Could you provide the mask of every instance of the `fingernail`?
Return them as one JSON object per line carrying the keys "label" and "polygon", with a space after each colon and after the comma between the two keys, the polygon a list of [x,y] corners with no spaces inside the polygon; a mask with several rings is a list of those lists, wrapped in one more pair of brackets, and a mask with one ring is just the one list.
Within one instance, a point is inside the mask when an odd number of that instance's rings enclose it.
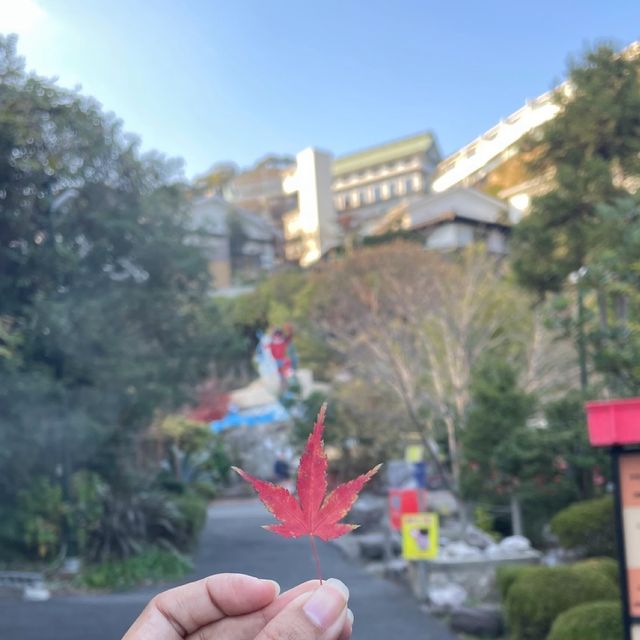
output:
{"label": "fingernail", "polygon": [[274,586],[275,592],[274,597],[276,597],[280,594],[281,590],[279,583],[273,580],[269,579],[262,579],[263,582],[272,584]]}
{"label": "fingernail", "polygon": [[354,620],[354,616],[353,612],[349,609],[347,609],[347,617],[351,626],[353,626]]}
{"label": "fingernail", "polygon": [[337,579],[331,578],[325,582],[340,591],[344,595],[345,601],[349,601],[350,593],[348,587],[341,581]]}
{"label": "fingernail", "polygon": [[303,607],[304,612],[314,625],[322,629],[326,629],[337,620],[345,607],[349,596],[349,592],[346,586],[341,581],[334,579],[329,579],[318,589],[313,594]]}

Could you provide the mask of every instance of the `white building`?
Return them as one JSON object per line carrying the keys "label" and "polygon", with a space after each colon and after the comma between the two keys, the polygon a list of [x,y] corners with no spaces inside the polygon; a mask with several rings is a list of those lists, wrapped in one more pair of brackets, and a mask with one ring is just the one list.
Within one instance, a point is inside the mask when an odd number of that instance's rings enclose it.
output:
{"label": "white building", "polygon": [[295,194],[297,201],[297,207],[283,216],[285,247],[285,256],[288,260],[297,262],[304,267],[315,262],[339,243],[340,237],[331,190],[332,155],[313,148],[307,148],[297,154],[295,167],[284,177],[283,187],[286,194]]}
{"label": "white building", "polygon": [[334,201],[341,227],[347,231],[353,230],[360,231],[372,220],[379,218],[401,200],[414,195],[429,192],[431,179],[441,157],[434,135],[430,132],[425,132],[375,146],[336,158],[333,164],[333,179],[332,186]]}
{"label": "white building", "polygon": [[470,188],[456,187],[444,192],[426,195],[399,204],[374,225],[371,230],[371,236],[379,236],[399,231],[410,232],[424,241],[425,248],[447,251],[460,249],[476,242],[484,242],[489,252],[500,255],[505,254],[507,250],[507,240],[511,225],[510,218],[512,214],[507,203]]}

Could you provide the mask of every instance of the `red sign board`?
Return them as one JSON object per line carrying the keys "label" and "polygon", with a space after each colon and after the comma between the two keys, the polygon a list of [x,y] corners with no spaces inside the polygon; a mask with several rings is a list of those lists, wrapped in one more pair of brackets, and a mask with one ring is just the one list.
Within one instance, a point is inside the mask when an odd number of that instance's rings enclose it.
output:
{"label": "red sign board", "polygon": [[391,527],[395,530],[400,531],[401,527],[402,514],[409,514],[418,513],[426,509],[426,491],[419,489],[389,489],[389,510]]}
{"label": "red sign board", "polygon": [[604,446],[640,444],[640,398],[619,400],[588,402],[586,408],[590,443],[594,446]]}

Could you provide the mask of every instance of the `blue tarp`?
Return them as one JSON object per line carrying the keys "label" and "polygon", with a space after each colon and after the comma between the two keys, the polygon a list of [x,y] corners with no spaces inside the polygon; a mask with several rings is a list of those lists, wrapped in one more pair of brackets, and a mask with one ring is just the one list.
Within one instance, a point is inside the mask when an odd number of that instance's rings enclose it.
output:
{"label": "blue tarp", "polygon": [[210,428],[216,433],[228,428],[244,426],[255,426],[280,422],[287,421],[290,416],[286,409],[279,402],[275,402],[252,410],[240,411],[230,406],[229,412],[222,419],[210,422]]}

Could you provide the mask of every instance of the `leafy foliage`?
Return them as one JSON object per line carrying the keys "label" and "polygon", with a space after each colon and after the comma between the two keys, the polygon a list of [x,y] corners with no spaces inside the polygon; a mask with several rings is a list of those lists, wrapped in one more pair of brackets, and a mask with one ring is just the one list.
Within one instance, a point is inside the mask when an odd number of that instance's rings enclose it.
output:
{"label": "leafy foliage", "polygon": [[557,291],[563,288],[568,274],[584,266],[594,238],[602,227],[596,213],[597,207],[625,195],[626,179],[640,174],[640,61],[636,58],[619,55],[609,47],[600,47],[570,64],[568,84],[556,90],[555,99],[561,112],[543,126],[530,144],[542,148],[536,155],[531,168],[535,175],[552,175],[552,190],[533,199],[531,214],[516,227],[514,239],[514,266],[522,281],[540,291]]}
{"label": "leafy foliage", "polygon": [[546,425],[530,426],[528,420],[533,417],[537,402],[534,396],[521,389],[515,367],[500,356],[488,354],[481,358],[473,373],[471,385],[471,402],[462,439],[465,462],[461,485],[465,496],[488,505],[505,506],[514,494],[522,503],[527,534],[535,540],[540,540],[543,527],[554,513],[574,501],[591,497],[598,490],[594,483],[594,474],[607,467],[606,456],[590,447],[587,437],[582,395],[576,391],[555,399],[542,406]]}
{"label": "leafy foliage", "polygon": [[518,388],[517,376],[514,368],[503,360],[495,357],[485,356],[478,364],[471,383],[471,402],[462,441],[466,462],[464,469],[462,485],[466,495],[473,497],[480,495],[502,494],[515,488],[522,478],[520,441],[532,439],[526,424],[535,406],[535,399]]}
{"label": "leafy foliage", "polygon": [[560,614],[553,624],[547,640],[573,640],[577,638],[581,640],[622,640],[624,635],[622,624],[622,614],[620,602],[612,600],[613,601],[599,601],[585,603],[572,608]]}
{"label": "leafy foliage", "polygon": [[121,560],[111,560],[90,566],[82,573],[81,582],[88,587],[96,589],[122,589],[143,583],[148,583],[182,578],[192,567],[189,561],[177,552],[151,547],[134,556]]}
{"label": "leafy foliage", "polygon": [[[140,432],[158,416],[184,405],[199,381],[211,371],[211,358],[228,353],[216,344],[231,335],[227,325],[218,333],[219,308],[207,301],[209,279],[205,259],[191,241],[187,193],[178,164],[152,153],[140,154],[138,140],[125,133],[116,117],[104,113],[96,101],[27,72],[17,54],[15,37],[0,37],[0,332],[0,469],[0,521],[14,523],[0,528],[0,547],[19,548],[25,544],[18,522],[22,518],[29,534],[26,543],[36,554],[50,556],[70,541],[73,530],[80,549],[91,557],[122,556],[139,551],[149,540],[183,545],[171,506],[161,497],[145,493],[158,469],[140,451]],[[35,495],[40,495],[49,504],[36,504]]]}
{"label": "leafy foliage", "polygon": [[[316,295],[310,312],[320,333],[337,353],[343,374],[360,381],[376,395],[387,397],[397,413],[403,416],[399,425],[421,436],[436,467],[442,463],[434,443],[439,439],[445,445],[452,473],[451,488],[456,490],[462,460],[458,448],[469,400],[470,372],[482,353],[505,348],[515,358],[523,355],[523,337],[532,327],[527,298],[505,278],[502,265],[476,246],[455,257],[422,250],[417,244],[398,242],[389,245],[360,249],[338,262],[325,265],[316,275]],[[439,468],[440,475],[448,475],[446,469]]]}
{"label": "leafy foliage", "polygon": [[551,521],[551,530],[558,538],[563,547],[581,552],[588,556],[606,556],[615,557],[616,551],[614,524],[614,511],[613,500],[611,496],[578,502],[557,513]]}
{"label": "leafy foliage", "polygon": [[571,566],[569,567],[536,567],[518,575],[512,585],[506,590],[505,611],[510,637],[516,640],[539,640],[547,636],[556,618],[562,613],[581,603],[603,600],[617,600],[619,596],[617,585],[596,567]]}
{"label": "leafy foliage", "polygon": [[[562,298],[556,312],[557,320],[582,348],[590,370],[601,375],[594,378],[616,396],[637,395],[640,391],[640,299],[637,255],[640,249],[640,210],[637,191],[640,166],[640,58],[618,53],[607,47],[599,47],[571,65],[568,84],[555,93],[560,113],[541,128],[531,144],[538,149],[530,169],[550,186],[547,192],[533,199],[531,213],[514,229],[513,264],[520,281],[539,294],[560,293]],[[570,311],[577,301],[581,309],[577,314]],[[570,275],[574,278],[572,286],[568,281]]]}
{"label": "leafy foliage", "polygon": [[45,477],[39,477],[34,479],[29,488],[21,491],[18,497],[18,508],[25,545],[36,550],[39,557],[43,559],[51,557],[58,551],[66,514],[61,490],[59,485],[52,485]]}

